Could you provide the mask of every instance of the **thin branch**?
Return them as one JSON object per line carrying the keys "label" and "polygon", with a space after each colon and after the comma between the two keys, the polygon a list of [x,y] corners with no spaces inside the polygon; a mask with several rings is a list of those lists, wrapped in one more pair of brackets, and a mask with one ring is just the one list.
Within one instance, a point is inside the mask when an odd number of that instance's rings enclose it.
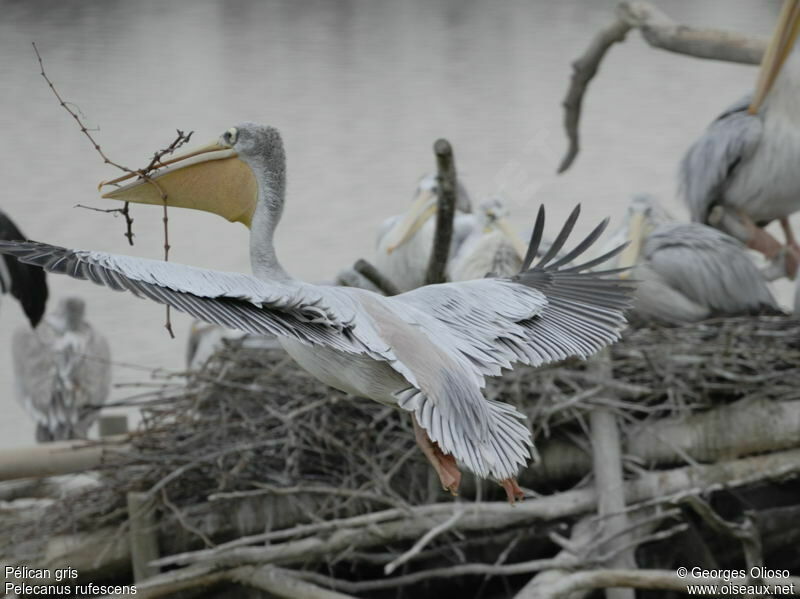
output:
{"label": "thin branch", "polygon": [[[31,42],[40,67],[40,73],[60,104],[73,118],[77,123],[81,131],[88,139],[105,163],[113,166],[125,172],[130,176],[138,176],[154,186],[158,191],[164,204],[163,209],[164,241],[164,260],[167,262],[170,248],[168,226],[167,195],[154,179],[150,178],[150,173],[163,165],[162,158],[167,155],[171,154],[190,140],[192,132],[185,134],[182,130],[177,130],[177,136],[169,146],[155,152],[149,164],[143,169],[134,170],[110,160],[101,147],[91,134],[89,129],[82,120],[77,111],[70,107],[71,103],[65,102],[48,76],[45,71],[42,58],[35,43]],[[133,219],[130,214],[129,203],[125,201],[122,209],[93,209],[101,212],[123,214],[126,224],[126,231],[125,235],[130,245],[133,245],[133,233],[132,229]],[[165,327],[171,338],[175,338],[170,317],[170,308],[168,304],[165,308],[166,317]]]}
{"label": "thin branch", "polygon": [[385,566],[384,571],[385,575],[391,575],[397,568],[410,560],[424,549],[430,541],[439,535],[453,528],[463,516],[465,512],[463,507],[459,508],[460,504],[456,503],[456,509],[451,517],[431,529],[414,544],[412,548]]}

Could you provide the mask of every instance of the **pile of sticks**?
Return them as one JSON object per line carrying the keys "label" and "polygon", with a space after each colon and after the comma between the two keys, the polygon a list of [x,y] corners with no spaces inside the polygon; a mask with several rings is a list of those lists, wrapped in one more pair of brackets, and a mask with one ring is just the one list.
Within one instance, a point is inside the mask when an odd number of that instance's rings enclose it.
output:
{"label": "pile of sticks", "polygon": [[[745,547],[759,547],[747,557],[770,565],[776,554],[800,562],[797,552],[779,552],[796,539],[789,519],[800,515],[800,502],[783,498],[799,489],[794,475],[800,470],[800,322],[784,317],[726,319],[682,327],[631,330],[610,352],[603,370],[591,362],[571,361],[539,369],[521,368],[489,382],[486,395],[513,403],[528,415],[541,458],[520,476],[530,498],[513,509],[488,485],[466,477],[458,499],[444,493],[416,447],[408,414],[331,390],[299,369],[282,350],[231,342],[181,385],[171,380],[137,400],[146,415],[141,427],[100,471],[98,483],[13,517],[0,554],[14,562],[80,565],[88,575],[124,580],[130,575],[131,530],[130,493],[139,493],[138,509],[151,514],[158,553],[139,589],[147,597],[164,597],[200,585],[250,585],[275,593],[275,584],[302,589],[277,596],[390,596],[398,587],[433,596],[445,587],[480,597],[559,595],[569,572],[576,589],[605,585],[614,571],[622,586],[676,588],[671,551],[682,543],[701,544],[723,564],[745,560]],[[609,517],[596,515],[598,491],[593,477],[591,415],[600,407],[614,415],[620,426],[625,526],[610,533]],[[634,550],[639,565],[652,565],[658,573],[609,566]],[[742,540],[732,545],[725,535]]]}

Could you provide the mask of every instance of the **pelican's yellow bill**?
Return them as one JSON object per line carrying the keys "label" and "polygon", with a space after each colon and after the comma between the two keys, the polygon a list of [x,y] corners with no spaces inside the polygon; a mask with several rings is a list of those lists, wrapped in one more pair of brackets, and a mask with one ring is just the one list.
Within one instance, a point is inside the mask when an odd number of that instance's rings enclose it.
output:
{"label": "pelican's yellow bill", "polygon": [[[235,151],[215,143],[170,160],[171,166],[157,172],[150,179],[141,179],[103,193],[101,197],[128,202],[193,209],[215,213],[232,222],[240,222],[250,227],[258,196],[257,182],[251,168],[237,157]],[[109,182],[102,182],[99,187],[106,188],[133,176],[128,175]]]}
{"label": "pelican's yellow bill", "polygon": [[791,52],[800,31],[800,0],[785,0],[776,28],[763,57],[754,96],[748,110],[749,114],[756,114],[760,108],[777,78],[786,59]]}

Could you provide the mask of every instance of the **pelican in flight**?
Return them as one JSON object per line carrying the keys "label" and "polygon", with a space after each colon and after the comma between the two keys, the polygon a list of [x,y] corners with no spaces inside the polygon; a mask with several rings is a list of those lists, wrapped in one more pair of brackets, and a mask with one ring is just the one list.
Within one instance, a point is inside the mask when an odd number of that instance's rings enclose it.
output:
{"label": "pelican in flight", "polygon": [[149,182],[138,180],[103,196],[140,203],[207,210],[250,227],[251,276],[94,251],[72,250],[35,242],[0,242],[0,250],[31,264],[165,303],[205,321],[257,334],[274,333],[286,351],[313,376],[337,389],[410,412],[419,446],[438,474],[444,488],[456,493],[460,479],[459,463],[480,477],[494,479],[504,487],[510,502],[523,497],[515,476],[531,456],[532,435],[515,407],[483,397],[484,377],[498,375],[515,362],[536,365],[573,356],[586,357],[618,338],[633,289],[633,283],[586,270],[616,255],[621,247],[579,266],[563,267],[590,247],[606,228],[606,220],[562,259],[553,259],[569,235],[580,210],[575,209],[550,250],[535,266],[531,263],[544,229],[544,212],[541,208],[521,271],[515,276],[427,286],[389,298],[358,288],[313,285],[290,277],[279,261],[272,240],[283,209],[286,174],[284,151],[279,132],[272,127],[245,123],[227,130],[216,143],[168,161],[172,164]]}
{"label": "pelican in flight", "polygon": [[[21,263],[15,258],[11,256],[4,256],[0,261],[0,294],[9,293],[18,300],[29,322],[31,327],[37,327],[44,313],[48,294],[45,274],[42,269]],[[26,236],[22,233],[16,225],[4,212],[0,210],[0,240],[25,240]]]}
{"label": "pelican in flight", "polygon": [[505,277],[514,275],[520,271],[527,247],[508,222],[509,211],[502,199],[497,196],[480,203],[476,212],[474,226],[458,247],[448,264],[448,278],[452,281],[462,281],[480,278],[488,275]]}
{"label": "pelican in flight", "polygon": [[[792,50],[800,27],[800,0],[786,0],[777,27],[763,59],[755,92],[739,100],[718,117],[689,149],[680,166],[680,187],[693,221],[711,225],[733,236],[771,260],[784,260],[786,274],[793,279],[800,259],[800,249],[789,224],[788,216],[800,209],[800,82],[800,50]],[[785,237],[785,246],[762,228],[776,219],[780,221]]]}
{"label": "pelican in flight", "polygon": [[769,290],[761,272],[747,255],[744,246],[738,241],[725,233],[699,223],[676,223],[652,196],[640,195],[633,199],[628,208],[624,225],[614,238],[614,243],[627,240],[630,245],[618,256],[618,266],[634,268],[624,274],[638,281],[632,312],[639,320],[678,324],[699,321],[712,317],[781,312]]}
{"label": "pelican in flight", "polygon": [[19,402],[36,422],[36,437],[39,442],[86,438],[89,427],[96,420],[99,408],[106,400],[110,392],[111,378],[110,350],[108,341],[85,320],[85,304],[82,299],[71,297],[62,300],[54,311],[46,316],[36,329],[19,328],[12,338],[12,357],[14,366],[17,398]]}
{"label": "pelican in flight", "polygon": [[[436,175],[428,174],[419,181],[412,204],[405,213],[391,217],[383,222],[378,232],[374,266],[401,291],[408,291],[425,285],[426,272],[432,250],[435,233],[435,219],[430,218],[437,212],[438,192],[438,179]],[[458,247],[474,226],[474,218],[471,214],[471,202],[467,191],[458,180],[456,191],[456,206],[450,250],[450,256],[454,255]]]}

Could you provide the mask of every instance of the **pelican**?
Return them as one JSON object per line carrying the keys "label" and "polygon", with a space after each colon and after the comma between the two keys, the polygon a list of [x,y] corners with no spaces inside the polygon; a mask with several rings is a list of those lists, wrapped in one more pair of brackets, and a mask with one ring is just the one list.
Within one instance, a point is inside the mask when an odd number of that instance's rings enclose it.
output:
{"label": "pelican", "polygon": [[[44,314],[48,293],[45,274],[42,269],[19,263],[16,259],[10,256],[4,256],[0,263],[0,294],[9,293],[18,300],[29,322],[31,327],[36,327]],[[0,240],[26,240],[25,236],[16,225],[4,212],[0,210]]]}
{"label": "pelican", "polygon": [[85,304],[82,299],[70,297],[62,300],[54,311],[47,316],[36,329],[20,328],[14,333],[12,341],[12,356],[15,374],[17,399],[36,422],[36,437],[38,442],[85,438],[89,428],[97,417],[98,409],[106,400],[110,392],[111,376],[110,352],[108,341],[85,320]]}
{"label": "pelican", "polygon": [[[638,195],[629,205],[624,225],[617,235],[631,242],[618,258],[619,267],[633,267],[629,275],[639,281],[632,309],[639,320],[676,324],[700,321],[711,317],[781,312],[769,290],[761,272],[747,255],[744,246],[738,241],[725,233],[699,223],[676,223],[652,196]],[[617,236],[615,243],[621,241]]]}
{"label": "pelican", "polygon": [[[680,187],[693,221],[711,225],[733,236],[771,260],[784,259],[787,276],[794,278],[800,258],[800,249],[790,227],[788,216],[800,209],[800,106],[800,51],[792,51],[800,26],[800,1],[786,0],[773,37],[763,59],[755,93],[744,97],[721,114],[689,149],[680,166]],[[779,220],[783,229],[786,243],[782,244],[762,228],[775,219]]]}
{"label": "pelican", "polygon": [[[432,250],[435,232],[435,222],[431,217],[436,213],[438,197],[438,180],[436,175],[429,174],[422,177],[418,184],[412,204],[405,213],[391,217],[382,223],[377,237],[374,264],[379,271],[401,291],[409,291],[425,284],[426,271]],[[471,202],[467,192],[459,180],[456,191],[456,206],[450,250],[451,257],[465,237],[474,226],[474,218],[471,214]]]}
{"label": "pelican", "polygon": [[515,362],[536,365],[573,356],[586,357],[618,338],[633,287],[631,282],[584,271],[618,254],[620,248],[578,267],[561,268],[592,245],[605,229],[607,219],[562,259],[552,260],[569,235],[580,210],[575,209],[550,250],[534,267],[531,263],[544,229],[544,212],[541,208],[521,271],[515,276],[427,286],[389,298],[357,288],[314,285],[292,278],[278,260],[272,239],[283,209],[286,179],[284,148],[277,129],[247,122],[224,132],[216,143],[175,158],[151,182],[137,181],[107,193],[103,197],[159,206],[167,205],[209,211],[249,226],[252,276],[208,270],[177,264],[93,251],[73,250],[36,242],[0,242],[0,250],[53,272],[63,273],[165,303],[205,321],[257,334],[275,333],[284,349],[309,373],[331,386],[411,413],[417,443],[438,474],[443,488],[456,494],[461,476],[459,464],[479,476],[499,482],[512,502],[523,497],[515,476],[532,454],[531,432],[514,406],[483,398],[484,377],[498,375]]}
{"label": "pelican", "polygon": [[198,370],[202,369],[211,356],[219,350],[227,340],[235,340],[241,338],[246,334],[239,330],[232,330],[218,325],[207,323],[196,319],[191,323],[186,352],[186,365],[189,370]]}
{"label": "pelican", "polygon": [[463,281],[488,276],[512,276],[520,271],[527,248],[518,235],[511,227],[507,219],[509,212],[502,199],[498,197],[493,197],[480,203],[475,216],[475,224],[469,233],[460,244],[448,264],[448,278],[452,281]]}

